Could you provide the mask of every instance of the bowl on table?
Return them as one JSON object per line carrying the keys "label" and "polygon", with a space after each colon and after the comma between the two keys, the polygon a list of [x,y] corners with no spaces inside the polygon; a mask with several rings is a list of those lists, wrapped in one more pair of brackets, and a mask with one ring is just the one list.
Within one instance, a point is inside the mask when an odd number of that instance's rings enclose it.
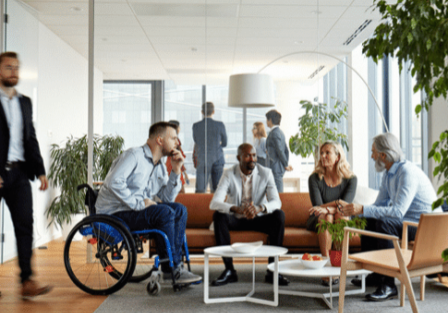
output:
{"label": "bowl on table", "polygon": [[328,262],[329,258],[327,257],[323,257],[322,260],[308,260],[300,259],[305,268],[310,269],[320,269],[324,267]]}
{"label": "bowl on table", "polygon": [[256,242],[248,242],[243,243],[241,242],[232,244],[231,247],[231,248],[237,252],[242,253],[251,253],[255,251],[263,245],[263,241],[258,241]]}

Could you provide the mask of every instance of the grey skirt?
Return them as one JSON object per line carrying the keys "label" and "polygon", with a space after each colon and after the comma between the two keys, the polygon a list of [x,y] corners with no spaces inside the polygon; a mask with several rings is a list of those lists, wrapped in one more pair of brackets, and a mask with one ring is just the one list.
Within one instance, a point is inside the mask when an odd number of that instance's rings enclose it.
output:
{"label": "grey skirt", "polygon": [[306,223],[306,228],[307,230],[317,232],[317,225],[319,221],[319,216],[311,215],[310,215]]}

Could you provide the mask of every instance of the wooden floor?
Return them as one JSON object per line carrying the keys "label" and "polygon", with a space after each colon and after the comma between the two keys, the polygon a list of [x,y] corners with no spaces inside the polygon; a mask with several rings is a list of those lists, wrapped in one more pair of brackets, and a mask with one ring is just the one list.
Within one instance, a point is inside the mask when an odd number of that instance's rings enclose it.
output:
{"label": "wooden floor", "polygon": [[[20,294],[19,269],[17,264],[17,260],[11,260],[0,266],[0,290],[2,295],[0,298],[0,313],[6,312],[11,313],[19,312],[46,313],[59,312],[69,313],[73,312],[86,313],[94,312],[103,302],[108,296],[93,296],[82,291],[73,284],[66,272],[63,261],[63,251],[65,242],[61,240],[56,240],[47,244],[48,249],[42,250],[37,248],[33,252],[33,263],[34,279],[41,284],[50,284],[54,286],[53,291],[48,294],[34,299],[30,301],[25,301],[21,299]],[[233,260],[235,264],[245,264],[253,262],[248,258],[237,258]],[[203,257],[191,256],[191,264],[203,264]],[[210,265],[216,265],[222,264],[222,259],[217,257],[210,259]],[[266,258],[256,259],[256,263],[268,263]],[[285,256],[280,259],[289,259],[291,256]]]}
{"label": "wooden floor", "polygon": [[16,313],[28,312],[33,313],[72,312],[87,313],[94,312],[102,303],[106,298],[106,296],[92,296],[82,291],[73,284],[66,272],[63,261],[63,253],[64,243],[61,239],[48,243],[48,249],[44,250],[34,249],[33,263],[34,279],[42,284],[50,284],[54,286],[53,291],[46,295],[36,298],[31,301],[25,301],[20,298],[21,285],[18,278],[19,272],[17,260],[10,261],[0,266],[0,290],[2,295],[0,298],[0,312]]}

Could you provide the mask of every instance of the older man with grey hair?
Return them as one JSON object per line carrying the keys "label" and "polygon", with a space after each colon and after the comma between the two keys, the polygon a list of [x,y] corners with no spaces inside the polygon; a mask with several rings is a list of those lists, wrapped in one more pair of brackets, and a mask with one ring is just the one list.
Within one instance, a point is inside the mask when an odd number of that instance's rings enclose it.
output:
{"label": "older man with grey hair", "polygon": [[[397,138],[391,132],[374,137],[372,147],[372,157],[375,161],[375,168],[378,173],[386,170],[383,176],[378,197],[373,205],[350,204],[344,203],[342,211],[345,216],[361,215],[367,219],[367,225],[366,230],[402,237],[403,221],[418,222],[421,214],[430,212],[432,203],[436,200],[436,193],[428,177],[421,169],[411,162],[404,160],[403,154]],[[393,277],[373,273],[367,277],[366,284],[379,287],[373,294],[366,295],[367,299],[373,301],[382,301],[398,297],[398,293]],[[393,248],[392,241],[365,236],[361,236],[361,250],[364,252],[376,250]],[[416,232],[416,227],[409,227],[409,240],[414,240]],[[351,283],[360,286],[362,282],[358,279],[354,279]]]}

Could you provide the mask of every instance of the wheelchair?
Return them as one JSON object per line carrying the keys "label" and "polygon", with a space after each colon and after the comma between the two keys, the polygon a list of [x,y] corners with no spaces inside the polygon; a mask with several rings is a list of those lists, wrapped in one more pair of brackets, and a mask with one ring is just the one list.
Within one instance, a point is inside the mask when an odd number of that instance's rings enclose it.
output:
{"label": "wheelchair", "polygon": [[[146,288],[149,295],[157,295],[161,289],[160,281],[162,274],[159,268],[161,263],[168,262],[171,270],[172,284],[173,290],[176,292],[192,284],[181,284],[176,282],[171,247],[168,237],[162,231],[151,229],[136,231],[130,231],[129,227],[120,218],[110,215],[96,214],[95,205],[98,192],[87,184],[77,186],[78,191],[87,188],[85,202],[90,214],[76,225],[68,235],[64,249],[64,262],[67,273],[74,284],[82,290],[93,295],[109,295],[119,290],[128,282],[140,282],[149,278]],[[160,259],[157,255],[153,261],[150,257],[150,240],[154,238],[159,235],[164,240],[168,258]],[[190,271],[190,262],[186,236],[184,238],[182,259]]]}

